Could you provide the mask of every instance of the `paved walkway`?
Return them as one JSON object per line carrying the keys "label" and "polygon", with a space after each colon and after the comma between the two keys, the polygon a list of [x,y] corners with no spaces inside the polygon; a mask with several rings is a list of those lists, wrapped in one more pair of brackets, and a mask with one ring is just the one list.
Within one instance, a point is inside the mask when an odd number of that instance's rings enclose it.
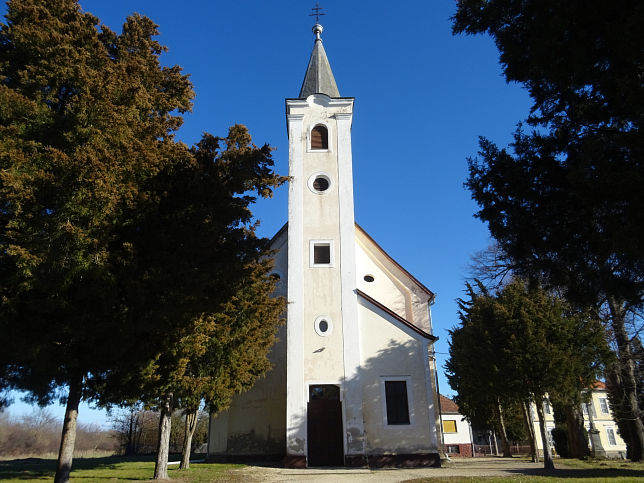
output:
{"label": "paved walkway", "polygon": [[355,483],[371,482],[394,483],[431,477],[446,477],[461,476],[466,477],[489,476],[509,476],[546,474],[543,469],[543,463],[534,463],[516,458],[512,459],[492,458],[463,458],[453,460],[441,468],[379,469],[372,470],[359,468],[312,468],[303,470],[256,466],[250,465],[243,469],[233,471],[241,480],[252,482],[286,482],[293,481],[306,483],[357,482]]}

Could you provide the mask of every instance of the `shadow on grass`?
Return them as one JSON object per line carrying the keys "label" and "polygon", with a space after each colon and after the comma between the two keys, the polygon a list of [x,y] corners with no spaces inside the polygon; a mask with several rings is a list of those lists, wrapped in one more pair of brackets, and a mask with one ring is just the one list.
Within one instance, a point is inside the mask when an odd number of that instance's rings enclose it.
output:
{"label": "shadow on grass", "polygon": [[[55,459],[33,458],[21,458],[23,459],[4,460],[0,461],[0,480],[15,479],[21,480],[50,479],[54,477],[57,463]],[[148,463],[156,461],[154,455],[145,455],[143,456],[117,456],[86,458],[78,457],[74,459],[72,469],[72,477],[75,470],[103,470],[116,469],[118,465],[125,463]]]}
{"label": "shadow on grass", "polygon": [[554,477],[566,479],[567,478],[576,478],[580,479],[593,478],[600,478],[605,479],[621,477],[637,479],[644,478],[644,470],[608,468],[603,469],[597,468],[580,469],[562,468],[551,470],[546,470],[542,468],[506,469],[507,474],[530,476]]}

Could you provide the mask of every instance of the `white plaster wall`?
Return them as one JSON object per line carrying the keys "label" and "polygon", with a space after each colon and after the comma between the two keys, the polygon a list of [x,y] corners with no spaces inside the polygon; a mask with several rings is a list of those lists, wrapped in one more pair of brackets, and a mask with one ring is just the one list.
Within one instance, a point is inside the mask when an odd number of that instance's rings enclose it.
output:
{"label": "white plaster wall", "polygon": [[279,340],[272,348],[270,356],[273,368],[248,391],[234,397],[229,409],[211,419],[209,442],[209,454],[278,454],[283,453],[285,441],[286,405],[286,355],[285,328],[281,327],[278,333]]}
{"label": "white plaster wall", "polygon": [[[431,334],[432,330],[428,302],[431,296],[424,290],[406,273],[398,266],[360,230],[356,230],[356,248],[357,280],[358,288],[419,328]],[[365,282],[363,276],[367,274],[372,274],[375,278],[374,282]],[[375,277],[369,270],[379,271],[379,277]]]}
{"label": "white plaster wall", "polygon": [[445,444],[470,444],[472,443],[469,424],[460,414],[443,414],[442,419],[444,421],[452,420],[456,422],[457,433],[452,433],[444,432],[443,435]]}
{"label": "white plaster wall", "polygon": [[[302,142],[303,158],[303,183],[301,183],[303,206],[303,283],[304,291],[303,296],[304,380],[340,380],[343,373],[342,334],[340,241],[338,180],[337,141],[337,122],[333,116],[335,111],[313,101],[310,97],[309,107],[304,113]],[[312,240],[333,240],[333,267],[310,267],[310,245]],[[310,151],[308,138],[310,130],[319,123],[326,124],[329,136],[329,151]],[[310,177],[321,171],[327,173],[332,180],[331,187],[323,194],[318,194],[311,191],[307,182]],[[315,332],[314,325],[316,319],[321,316],[329,316],[333,325],[333,332],[328,336],[322,337]]]}
{"label": "white plaster wall", "polygon": [[[429,397],[425,367],[426,356],[423,352],[427,349],[425,344],[395,324],[367,302],[362,302],[358,304],[362,361],[361,376],[363,391],[365,429],[367,443],[368,454],[415,453],[438,452],[436,437],[433,402]],[[411,425],[387,426],[385,407],[382,394],[382,377],[409,377],[411,381],[410,417]]]}
{"label": "white plaster wall", "polygon": [[427,294],[412,283],[410,284],[411,300],[411,312],[412,310],[414,324],[426,332],[432,334],[433,332],[431,325],[430,315],[428,302],[429,298]]}
{"label": "white plaster wall", "polygon": [[[356,241],[357,288],[382,304],[400,316],[406,319],[408,311],[407,308],[406,292],[401,283],[391,277],[390,273],[384,270],[367,252],[362,244]],[[371,275],[375,278],[373,282],[367,282],[363,279],[365,275]]]}

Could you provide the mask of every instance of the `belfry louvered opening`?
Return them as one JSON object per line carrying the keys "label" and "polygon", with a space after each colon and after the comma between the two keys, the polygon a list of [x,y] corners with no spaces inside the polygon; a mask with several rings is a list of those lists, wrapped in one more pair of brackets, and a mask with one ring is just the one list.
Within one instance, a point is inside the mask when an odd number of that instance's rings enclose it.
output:
{"label": "belfry louvered opening", "polygon": [[311,150],[324,150],[328,149],[328,131],[326,127],[322,125],[318,125],[312,128],[310,142],[311,140]]}

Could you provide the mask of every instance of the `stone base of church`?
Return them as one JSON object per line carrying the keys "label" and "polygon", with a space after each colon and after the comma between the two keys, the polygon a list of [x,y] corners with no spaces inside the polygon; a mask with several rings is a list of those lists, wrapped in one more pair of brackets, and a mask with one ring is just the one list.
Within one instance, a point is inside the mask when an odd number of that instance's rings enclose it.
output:
{"label": "stone base of church", "polygon": [[286,455],[283,460],[283,464],[285,468],[296,468],[298,469],[307,467],[306,462],[306,456],[300,455]]}
{"label": "stone base of church", "polygon": [[345,462],[345,466],[350,467],[368,467],[368,461],[366,456],[362,455],[345,455],[344,460]]}
{"label": "stone base of church", "polygon": [[[360,467],[381,468],[385,467],[400,468],[423,467],[441,467],[440,457],[438,453],[423,453],[421,454],[392,454],[370,455],[366,456],[362,455],[345,455],[345,467]],[[210,463],[269,463],[287,468],[302,469],[307,468],[307,457],[302,455],[258,454],[235,455],[229,454],[213,454],[207,456],[206,461]]]}
{"label": "stone base of church", "polygon": [[[358,467],[381,468],[386,467],[401,468],[424,467],[441,467],[440,455],[437,453],[423,453],[421,454],[401,454],[363,455],[345,455],[344,460],[346,467]],[[305,456],[287,455],[283,461],[285,468],[307,468],[307,461]]]}

